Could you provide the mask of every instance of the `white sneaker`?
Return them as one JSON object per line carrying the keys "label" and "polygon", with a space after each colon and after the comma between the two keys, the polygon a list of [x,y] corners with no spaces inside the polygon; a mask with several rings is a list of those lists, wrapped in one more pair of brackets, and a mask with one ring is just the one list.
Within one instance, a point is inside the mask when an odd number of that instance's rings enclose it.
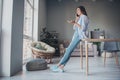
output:
{"label": "white sneaker", "polygon": [[58,67],[51,70],[54,72],[59,72],[63,73],[64,71],[64,70]]}

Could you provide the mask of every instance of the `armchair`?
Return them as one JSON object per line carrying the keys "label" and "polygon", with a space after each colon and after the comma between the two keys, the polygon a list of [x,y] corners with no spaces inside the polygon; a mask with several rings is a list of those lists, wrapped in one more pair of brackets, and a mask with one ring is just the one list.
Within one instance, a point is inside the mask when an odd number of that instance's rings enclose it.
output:
{"label": "armchair", "polygon": [[[52,59],[54,52],[55,54],[55,49],[47,44],[43,42],[39,41],[40,42],[32,42],[31,44],[31,48],[33,55],[34,58],[42,58],[46,59],[48,63],[50,63]],[[39,45],[38,46],[38,44],[39,44]],[[41,46],[40,47],[40,45],[41,45]]]}
{"label": "armchair", "polygon": [[120,50],[118,46],[118,43],[116,42],[104,42],[103,52],[104,51],[105,52],[104,55],[104,65],[105,67],[106,57],[106,52],[110,52],[115,54],[116,64],[119,65],[119,62],[117,52],[119,52]]}

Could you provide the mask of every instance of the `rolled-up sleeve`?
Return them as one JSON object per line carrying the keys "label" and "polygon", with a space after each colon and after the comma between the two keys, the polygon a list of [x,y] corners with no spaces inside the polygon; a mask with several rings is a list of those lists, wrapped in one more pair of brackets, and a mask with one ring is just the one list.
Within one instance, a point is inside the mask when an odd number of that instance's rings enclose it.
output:
{"label": "rolled-up sleeve", "polygon": [[82,31],[85,32],[86,32],[86,31],[88,28],[88,24],[89,22],[87,17],[85,16],[81,16],[81,20],[79,21],[81,28],[82,26]]}
{"label": "rolled-up sleeve", "polygon": [[88,25],[89,21],[87,17],[88,16],[82,15],[84,16],[81,16],[79,21],[77,22],[80,24],[81,28],[78,28],[79,37],[82,38],[88,38],[86,36],[86,32],[88,28]]}

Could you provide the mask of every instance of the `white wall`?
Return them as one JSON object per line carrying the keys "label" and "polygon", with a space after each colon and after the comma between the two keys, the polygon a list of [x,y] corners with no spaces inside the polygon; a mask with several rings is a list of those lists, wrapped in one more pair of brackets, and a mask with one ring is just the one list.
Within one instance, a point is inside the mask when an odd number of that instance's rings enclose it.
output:
{"label": "white wall", "polygon": [[2,59],[1,62],[0,71],[1,75],[0,76],[9,76],[13,75],[18,72],[22,70],[22,53],[23,49],[22,51],[23,45],[23,28],[24,12],[24,0],[4,0],[3,3],[3,9],[2,26],[2,42],[1,53],[2,53],[0,58]]}
{"label": "white wall", "polygon": [[[7,75],[10,75],[10,57],[11,49],[10,51],[11,43],[11,29],[12,25],[11,27],[12,23],[12,20],[11,22],[12,18],[12,9],[13,1],[12,0],[6,1],[8,0],[4,0],[3,3],[3,10],[2,25],[2,37],[1,52],[1,60],[2,58],[1,63],[1,68],[0,66],[1,70],[0,73],[1,71],[1,76],[5,75],[9,76]],[[7,51],[6,48],[5,43],[7,46]]]}
{"label": "white wall", "polygon": [[39,21],[38,25],[39,25],[38,31],[39,41],[40,39],[40,33],[42,30],[42,28],[47,26],[47,19],[46,21],[47,15],[46,2],[46,0],[39,0],[39,17],[38,21]]}
{"label": "white wall", "polygon": [[[2,0],[0,0],[0,68],[1,66],[1,40],[2,28]],[[1,68],[0,70],[1,71]],[[1,76],[1,73],[0,74]]]}
{"label": "white wall", "polygon": [[96,28],[100,28],[101,30],[105,30],[106,34],[106,37],[109,37],[120,38],[120,30],[119,32],[120,28],[120,21],[119,23],[120,19],[120,8],[119,10],[120,6],[120,0],[113,0],[113,2],[111,2],[108,0],[97,0],[94,2],[91,1],[93,0],[79,0],[79,2],[75,2],[75,0],[61,0],[61,2],[58,2],[58,0],[47,0],[47,26],[48,30],[52,31],[53,30],[58,31],[60,35],[60,39],[67,39],[71,40],[73,33],[74,32],[72,28],[72,25],[67,23],[66,20],[74,19],[75,12],[76,6],[77,8],[80,4],[81,5],[85,6],[86,10],[87,10],[90,21],[90,25],[89,29],[92,30],[94,30]]}

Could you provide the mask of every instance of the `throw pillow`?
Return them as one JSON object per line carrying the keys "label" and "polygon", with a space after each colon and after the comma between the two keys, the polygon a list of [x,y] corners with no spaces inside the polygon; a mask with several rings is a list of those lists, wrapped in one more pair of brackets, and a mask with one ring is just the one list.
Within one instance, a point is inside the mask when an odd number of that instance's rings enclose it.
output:
{"label": "throw pillow", "polygon": [[47,50],[39,43],[38,42],[35,46],[35,48],[43,50]]}

